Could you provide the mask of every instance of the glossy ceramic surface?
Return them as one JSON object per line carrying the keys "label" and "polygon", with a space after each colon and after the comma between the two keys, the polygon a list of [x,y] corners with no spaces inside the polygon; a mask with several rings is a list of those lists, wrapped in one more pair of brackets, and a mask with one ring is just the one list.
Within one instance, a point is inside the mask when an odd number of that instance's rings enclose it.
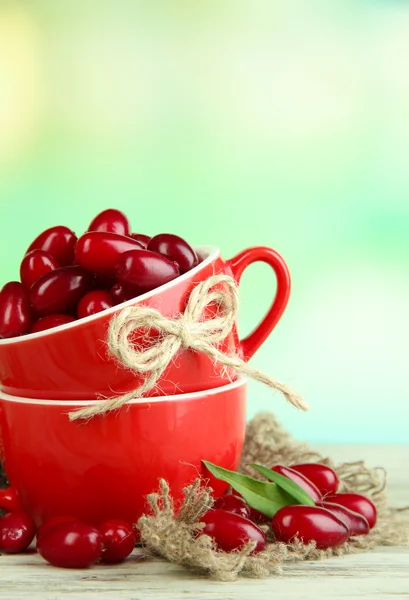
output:
{"label": "glossy ceramic surface", "polygon": [[[287,304],[290,291],[290,274],[284,261],[278,253],[268,247],[254,247],[245,250],[230,260],[224,261],[216,248],[198,248],[197,252],[203,260],[197,267],[159,288],[105,311],[70,324],[18,338],[0,340],[0,380],[2,390],[8,394],[27,397],[75,400],[86,398],[111,397],[136,388],[143,381],[143,375],[137,376],[117,363],[109,353],[106,343],[106,334],[112,315],[123,307],[140,303],[154,308],[170,318],[183,311],[190,293],[196,284],[215,274],[225,273],[232,276],[238,283],[246,267],[255,262],[263,261],[273,268],[277,281],[277,290],[269,310],[254,331],[243,340],[239,340],[236,326],[219,348],[226,353],[236,352],[247,360],[252,356],[269,335],[279,320]],[[175,361],[171,363],[151,395],[187,393],[221,386],[234,379],[234,373],[225,370],[222,365],[215,365],[208,356],[187,350],[179,352]],[[136,336],[136,342],[142,344],[142,336]]]}
{"label": "glossy ceramic surface", "polygon": [[[158,480],[161,476],[168,481],[177,502],[181,497],[183,487],[201,474],[209,476],[202,468],[201,459],[205,459],[229,469],[236,469],[239,463],[244,439],[246,422],[246,380],[239,380],[224,387],[197,393],[156,398],[146,402],[134,401],[117,412],[94,418],[88,422],[70,422],[66,412],[91,402],[66,402],[17,398],[0,393],[0,460],[3,464],[12,488],[0,491],[0,509],[22,508],[29,513],[38,525],[52,517],[60,515],[71,515],[95,525],[114,518],[135,522],[146,509],[145,496],[158,488]],[[227,484],[213,479],[211,483],[217,496],[224,492]]]}

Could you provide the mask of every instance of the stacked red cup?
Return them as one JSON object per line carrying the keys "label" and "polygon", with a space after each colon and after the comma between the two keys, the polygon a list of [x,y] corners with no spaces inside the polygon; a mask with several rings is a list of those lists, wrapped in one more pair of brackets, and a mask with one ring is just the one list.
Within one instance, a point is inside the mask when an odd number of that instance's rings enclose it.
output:
{"label": "stacked red cup", "polygon": [[[204,353],[182,346],[153,386],[142,396],[129,400],[122,408],[84,420],[72,421],[69,417],[74,411],[108,401],[139,388],[150,375],[124,363],[108,344],[107,337],[112,319],[130,308],[148,307],[170,320],[179,318],[197,286],[215,276],[228,276],[237,286],[246,267],[257,261],[267,263],[275,272],[277,284],[270,309],[253,332],[243,339],[239,338],[236,322],[217,348],[223,353],[237,355],[247,362],[275,327],[288,302],[290,283],[288,268],[279,254],[269,247],[251,247],[229,260],[222,259],[219,248],[208,246],[193,248],[183,239],[173,234],[146,235],[134,232],[126,215],[115,209],[107,209],[95,217],[84,234],[78,237],[66,226],[51,227],[39,235],[29,246],[21,264],[20,280],[6,284],[0,293],[0,456],[12,487],[0,491],[0,509],[25,509],[38,525],[60,515],[68,514],[95,525],[111,519],[122,519],[133,524],[146,509],[145,496],[157,488],[160,476],[168,481],[176,501],[182,497],[183,488],[202,472],[202,458],[229,469],[236,469],[239,463],[245,432],[246,381]],[[132,344],[140,352],[148,351],[159,337],[153,326],[132,331]],[[206,321],[215,317],[215,309],[209,305],[199,318]],[[224,491],[225,483],[213,480],[216,496]]]}

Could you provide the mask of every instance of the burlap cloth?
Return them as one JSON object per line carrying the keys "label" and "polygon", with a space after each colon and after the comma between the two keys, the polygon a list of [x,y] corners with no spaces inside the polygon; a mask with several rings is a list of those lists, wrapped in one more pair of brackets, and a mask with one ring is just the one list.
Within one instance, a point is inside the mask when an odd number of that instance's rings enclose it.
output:
{"label": "burlap cloth", "polygon": [[251,556],[255,543],[250,543],[239,551],[231,553],[216,550],[212,538],[200,533],[200,518],[212,505],[211,489],[206,486],[206,481],[196,480],[194,484],[185,489],[185,498],[181,507],[175,509],[167,483],[161,479],[159,492],[148,496],[152,514],[142,516],[137,523],[146,551],[163,557],[172,562],[205,574],[214,579],[222,581],[233,581],[240,575],[257,578],[280,574],[285,561],[314,560],[368,550],[376,546],[409,545],[409,521],[407,508],[399,509],[389,507],[386,481],[387,475],[383,467],[369,468],[361,461],[335,465],[331,458],[322,456],[310,448],[308,444],[297,441],[280,425],[271,413],[258,414],[248,425],[240,469],[244,473],[261,478],[257,472],[245,465],[252,463],[269,465],[278,464],[287,465],[309,462],[321,462],[335,469],[341,480],[340,491],[358,492],[369,496],[377,506],[378,516],[376,527],[366,536],[354,537],[341,546],[325,550],[317,550],[314,544],[307,545],[297,542],[288,545],[275,542],[266,527],[268,543],[264,552]]}

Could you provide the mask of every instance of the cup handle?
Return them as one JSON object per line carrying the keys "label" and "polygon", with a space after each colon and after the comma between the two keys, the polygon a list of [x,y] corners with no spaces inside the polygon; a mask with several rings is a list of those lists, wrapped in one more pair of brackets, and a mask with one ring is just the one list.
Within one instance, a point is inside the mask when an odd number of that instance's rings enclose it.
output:
{"label": "cup handle", "polygon": [[240,341],[240,347],[243,359],[248,361],[268,337],[278,322],[284,311],[288,303],[291,287],[291,280],[288,268],[284,260],[279,253],[268,247],[259,246],[261,247],[252,247],[244,250],[230,260],[226,261],[232,272],[233,277],[238,285],[245,269],[253,263],[261,261],[271,266],[275,273],[277,281],[277,288],[275,296],[269,310],[261,321],[250,334]]}
{"label": "cup handle", "polygon": [[0,488],[0,508],[8,512],[21,509],[21,504],[15,491],[12,487],[7,488]]}

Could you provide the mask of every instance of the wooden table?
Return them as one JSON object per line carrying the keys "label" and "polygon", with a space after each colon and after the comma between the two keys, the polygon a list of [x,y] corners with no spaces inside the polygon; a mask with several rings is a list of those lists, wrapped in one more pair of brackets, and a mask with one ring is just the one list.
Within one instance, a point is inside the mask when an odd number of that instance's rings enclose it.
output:
{"label": "wooden table", "polygon": [[[285,565],[283,576],[259,580],[240,579],[234,583],[223,583],[215,582],[158,559],[141,560],[138,549],[124,564],[109,567],[97,566],[87,570],[56,569],[47,564],[35,553],[0,556],[0,600],[11,600],[27,598],[46,600],[81,599],[159,600],[163,598],[168,600],[219,599],[295,600],[382,599],[409,599],[409,547],[394,547],[390,548],[378,548],[370,552],[315,562],[298,563]],[[393,505],[409,505],[409,446],[354,446],[318,446],[320,451],[341,461],[364,459],[372,466],[382,465],[388,469],[390,494]]]}

